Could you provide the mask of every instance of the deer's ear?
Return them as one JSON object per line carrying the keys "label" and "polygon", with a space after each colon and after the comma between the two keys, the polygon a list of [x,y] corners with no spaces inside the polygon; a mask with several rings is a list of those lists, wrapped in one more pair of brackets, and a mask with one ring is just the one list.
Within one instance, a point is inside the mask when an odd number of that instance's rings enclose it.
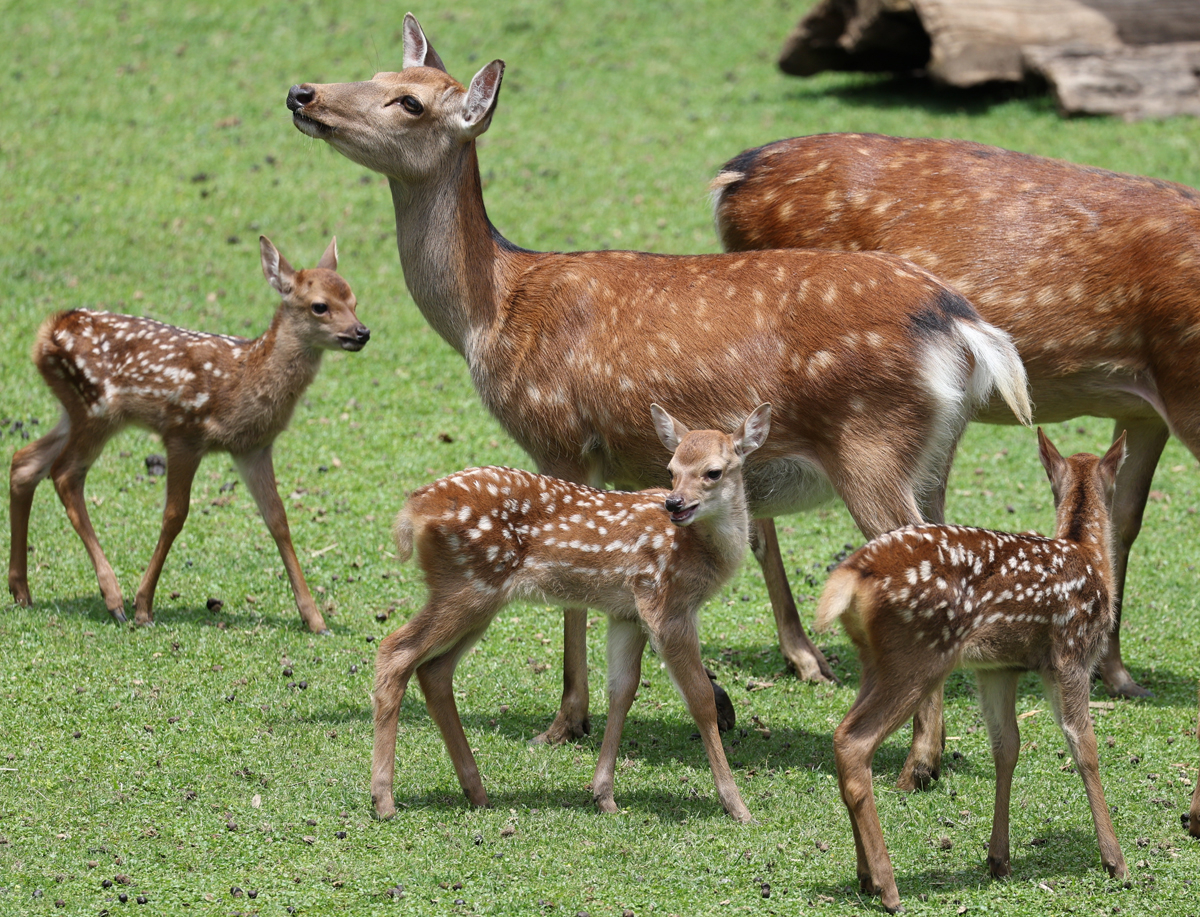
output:
{"label": "deer's ear", "polygon": [[744,421],[737,437],[737,451],[740,455],[745,456],[759,448],[766,439],[770,429],[772,406],[768,403],[762,403]]}
{"label": "deer's ear", "polygon": [[487,130],[496,106],[505,66],[503,60],[495,60],[481,68],[473,78],[467,92],[461,115],[463,132],[466,139],[474,139]]}
{"label": "deer's ear", "polygon": [[1037,432],[1039,447],[1039,457],[1051,483],[1056,503],[1059,499],[1060,487],[1067,468],[1067,463],[1050,440],[1039,426]]}
{"label": "deer's ear", "polygon": [[1111,489],[1115,484],[1117,474],[1126,456],[1126,431],[1122,431],[1117,440],[1113,443],[1100,462],[1099,469],[1106,487]]}
{"label": "deer's ear", "polygon": [[681,439],[689,432],[687,428],[668,414],[665,409],[655,403],[651,405],[651,412],[656,431],[664,447],[673,454],[676,450]]}
{"label": "deer's ear", "polygon": [[422,66],[429,67],[447,72],[445,67],[440,57],[429,42],[415,17],[411,12],[405,14],[403,25],[403,68]]}
{"label": "deer's ear", "polygon": [[260,250],[263,273],[269,284],[282,296],[287,296],[293,289],[294,270],[267,237],[260,235]]}
{"label": "deer's ear", "polygon": [[331,270],[336,270],[338,261],[338,255],[336,235],[331,240],[316,267]]}

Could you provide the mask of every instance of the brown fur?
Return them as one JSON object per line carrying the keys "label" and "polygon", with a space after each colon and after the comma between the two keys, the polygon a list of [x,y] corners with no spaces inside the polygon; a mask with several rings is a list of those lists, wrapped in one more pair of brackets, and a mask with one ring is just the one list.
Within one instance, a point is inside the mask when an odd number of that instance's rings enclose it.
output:
{"label": "brown fur", "polygon": [[1009,876],[1009,796],[1019,745],[1015,708],[1016,684],[1021,671],[1038,672],[1086,787],[1104,866],[1113,876],[1124,876],[1127,869],[1112,827],[1099,777],[1096,742],[1088,711],[1089,679],[1106,643],[1114,614],[1109,507],[1125,443],[1120,437],[1102,460],[1084,453],[1065,460],[1039,430],[1039,452],[1052,483],[1057,514],[1054,538],[931,525],[901,529],[875,539],[845,560],[833,573],[819,601],[816,626],[821,630],[839,618],[859,653],[863,673],[858,698],[833,736],[839,782],[854,830],[862,891],[881,895],[884,906],[897,911],[900,900],[875,807],[870,767],[877,747],[960,667],[975,670],[997,770],[996,802],[988,860],[993,876]]}
{"label": "brown fur", "polygon": [[278,545],[303,620],[312,631],[323,632],[326,626],[307,588],[292,545],[284,509],[276,491],[271,451],[274,439],[287,426],[296,403],[315,376],[326,349],[360,350],[370,333],[357,319],[355,294],[336,272],[336,242],[331,242],[317,268],[295,272],[265,237],[261,239],[263,273],[283,299],[267,331],[255,340],[189,331],[144,318],[79,309],[58,313],[41,325],[33,353],[35,365],[64,408],[62,419],[51,433],[14,454],[10,474],[11,540],[8,588],[19,604],[31,604],[27,572],[28,519],[38,483],[49,475],[93,563],[106,606],[116,620],[125,621],[123,595],[91,525],[83,495],[86,474],[108,440],[130,423],[159,432],[167,452],[167,495],[161,534],[135,599],[136,623],[152,624],[154,590],[168,551],[188,515],[191,483],[202,456],[211,451],[230,452]]}
{"label": "brown fur", "polygon": [[393,783],[399,709],[412,673],[417,673],[432,718],[437,722],[467,798],[475,805],[489,804],[458,716],[451,682],[457,662],[510,600],[533,598],[562,605],[580,603],[608,613],[609,716],[591,789],[601,810],[614,813],[613,783],[621,730],[640,679],[640,661],[647,636],[659,654],[700,729],[722,806],[739,822],[750,818],[733,780],[718,733],[716,704],[701,659],[697,628],[698,608],[737,571],[749,541],[749,524],[742,474],[743,458],[760,447],[770,426],[770,406],[760,405],[733,437],[714,431],[690,432],[655,405],[655,421],[662,444],[671,452],[672,490],[604,491],[529,472],[505,468],[468,469],[422,487],[410,496],[394,525],[398,556],[406,560],[415,550],[430,593],[425,607],[411,620],[381,643],[376,664],[372,797],[379,817],[394,815]]}
{"label": "brown fur", "polygon": [[[1156,464],[1170,432],[1200,459],[1200,198],[1195,190],[1181,185],[1062,162],[958,140],[911,139],[861,134],[830,134],[782,140],[741,154],[723,167],[713,184],[717,228],[726,250],[741,251],[790,247],[844,251],[879,250],[907,257],[955,286],[977,306],[984,318],[1011,333],[1025,363],[1039,422],[1048,423],[1085,415],[1114,418],[1114,435],[1127,431],[1128,453],[1113,506],[1117,618],[1100,671],[1110,693],[1136,696],[1148,693],[1133,680],[1121,657],[1119,625],[1129,551],[1138,535]],[[993,407],[980,416],[985,422],[1010,423],[1012,416]]]}
{"label": "brown fur", "polygon": [[[790,252],[743,255],[668,256],[616,251],[563,253],[525,251],[508,242],[491,225],[484,207],[475,140],[491,123],[504,64],[493,60],[465,88],[448,74],[414,18],[405,17],[403,69],[362,82],[294,85],[287,99],[297,128],[366,167],[388,176],[395,209],[398,247],[408,290],[433,328],[466,359],[483,402],[544,473],[595,486],[610,482],[626,488],[662,486],[666,479],[644,410],[653,400],[665,405],[690,426],[729,428],[762,400],[775,404],[775,435],[746,470],[748,497],[755,522],[753,549],[764,570],[785,656],[803,677],[828,680],[833,674],[800,625],[770,519],[840,496],[866,535],[941,516],[946,471],[966,418],[995,387],[1018,415],[1027,413],[1023,372],[1007,340],[981,321],[966,300],[925,272],[893,256]],[[588,704],[583,609],[566,612],[563,703],[544,740],[560,741],[586,732]],[[917,754],[922,770],[937,769],[932,739]]]}

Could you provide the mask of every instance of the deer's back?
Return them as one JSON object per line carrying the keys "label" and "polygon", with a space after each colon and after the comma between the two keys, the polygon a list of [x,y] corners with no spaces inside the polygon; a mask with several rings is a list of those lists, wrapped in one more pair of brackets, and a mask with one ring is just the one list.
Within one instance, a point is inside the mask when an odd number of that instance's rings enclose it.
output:
{"label": "deer's back", "polygon": [[[841,425],[862,426],[863,412],[874,412],[882,424],[894,413],[895,429],[912,427],[934,411],[923,378],[924,357],[951,337],[954,322],[980,320],[968,302],[923,271],[891,255],[782,251],[710,256],[662,256],[628,252],[545,254],[533,261],[514,286],[495,333],[471,364],[483,399],[519,442],[547,468],[577,462],[582,454],[602,468],[605,478],[632,487],[664,486],[668,480],[647,410],[656,401],[690,427],[733,429],[757,405],[767,400],[774,405],[772,436],[755,457],[754,464],[800,458],[819,465],[819,450],[842,436]],[[754,475],[747,483],[756,502]],[[913,428],[914,450],[922,433]]]}
{"label": "deer's back", "polygon": [[[1200,201],[1195,190],[1182,185],[1092,168],[963,141],[911,139],[859,134],[830,134],[784,140],[745,153],[726,164],[716,183],[717,223],[725,245],[734,250],[788,245],[840,250],[884,250],[909,258],[951,283],[973,302],[985,319],[1012,333],[1034,379],[1049,366],[1056,375],[1078,371],[1091,360],[1154,371],[1153,350],[1200,334]],[[1088,356],[1074,357],[1069,350],[1082,344]]]}
{"label": "deer's back", "polygon": [[866,599],[861,615],[889,625],[867,628],[868,633],[894,654],[902,643],[921,653],[936,653],[967,667],[998,665],[1038,670],[1052,666],[1060,654],[1081,654],[1094,660],[1103,647],[1114,619],[1109,588],[1094,547],[1031,534],[1014,534],[960,526],[926,525],[899,529],[874,540],[844,561],[844,566],[858,573],[860,595]]}

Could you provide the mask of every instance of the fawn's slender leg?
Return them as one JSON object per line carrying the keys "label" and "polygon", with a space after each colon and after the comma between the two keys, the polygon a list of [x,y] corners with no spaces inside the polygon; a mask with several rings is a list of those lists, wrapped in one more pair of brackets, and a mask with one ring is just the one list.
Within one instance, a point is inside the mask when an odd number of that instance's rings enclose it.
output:
{"label": "fawn's slender leg", "polygon": [[73,423],[66,443],[52,467],[51,475],[55,488],[72,524],[83,543],[95,570],[101,592],[110,615],[119,623],[125,623],[124,600],[114,571],[101,548],[88,514],[84,497],[84,487],[89,468],[101,452],[108,437],[93,431],[83,432]]}
{"label": "fawn's slender leg", "polygon": [[[1197,782],[1191,800],[1189,812],[1189,833],[1195,837],[1200,838],[1200,775],[1198,775]],[[1200,715],[1198,715],[1197,730],[1197,738],[1200,739]]]}
{"label": "fawn's slender leg", "polygon": [[1060,673],[1056,677],[1044,672],[1042,678],[1057,721],[1063,733],[1084,784],[1098,840],[1102,863],[1111,876],[1121,878],[1128,874],[1127,866],[1115,834],[1099,775],[1097,743],[1088,707],[1090,673],[1085,671]]}
{"label": "fawn's slender leg", "polygon": [[189,513],[191,487],[202,456],[195,444],[171,442],[167,444],[167,464],[166,495],[160,536],[142,579],[135,597],[135,623],[141,625],[153,625],[153,600],[158,581],[166,558],[174,541],[183,527]]}
{"label": "fawn's slender leg", "polygon": [[616,813],[618,809],[614,799],[615,766],[624,723],[640,681],[642,656],[647,637],[639,621],[618,619],[610,616],[608,624],[607,645],[607,686],[609,697],[608,714],[602,743],[592,783],[593,796],[599,809],[607,813]]}
{"label": "fawn's slender leg", "polygon": [[50,474],[51,469],[67,442],[70,426],[69,417],[64,413],[52,431],[14,454],[10,471],[10,556],[8,580],[9,590],[17,604],[27,606],[33,603],[28,583],[28,538],[29,522],[34,494],[38,485]]}
{"label": "fawn's slender leg", "polygon": [[579,606],[564,607],[564,640],[563,687],[560,708],[553,722],[544,732],[533,739],[534,744],[557,744],[570,741],[590,733],[590,723],[588,715],[589,699],[586,647],[587,609]]}
{"label": "fawn's slender leg", "polygon": [[451,758],[460,784],[469,802],[474,806],[485,807],[490,806],[476,763],[463,729],[453,694],[453,674],[461,655],[476,642],[486,628],[486,623],[481,627],[468,633],[444,653],[421,664],[416,670],[429,713],[441,732],[446,748]]}
{"label": "fawn's slender leg", "polygon": [[272,451],[269,446],[253,452],[231,456],[256,503],[258,509],[275,541],[285,568],[300,615],[311,632],[324,634],[329,631],[308,588],[291,540],[290,531],[282,501],[279,496],[273,468]]}
{"label": "fawn's slender leg", "polygon": [[1126,432],[1126,457],[1118,473],[1112,508],[1114,598],[1116,615],[1107,647],[1098,667],[1103,683],[1110,694],[1131,697],[1151,696],[1151,692],[1136,683],[1123,662],[1120,641],[1120,627],[1129,554],[1133,544],[1139,533],[1154,473],[1170,433],[1166,424],[1155,418],[1138,423],[1127,420],[1118,420],[1114,433],[1114,441],[1122,431]]}
{"label": "fawn's slender leg", "polygon": [[770,518],[753,520],[751,549],[762,570],[775,619],[780,647],[786,661],[802,679],[818,682],[832,682],[836,680],[828,662],[803,629],[788,580],[779,546],[774,520]]}
{"label": "fawn's slender leg", "polygon": [[1019,754],[1020,743],[1018,726],[1015,714],[1015,703],[1019,672],[1004,670],[977,670],[976,674],[981,708],[987,728],[996,770],[995,799],[992,830],[987,859],[991,876],[999,878],[1011,875],[1010,854],[1010,808],[1012,779]]}
{"label": "fawn's slender leg", "polygon": [[750,822],[752,818],[739,793],[726,758],[717,725],[717,713],[713,690],[702,663],[695,613],[683,616],[673,616],[662,622],[655,621],[655,616],[643,614],[651,633],[654,645],[696,723],[708,757],[719,799],[729,815],[739,822]]}

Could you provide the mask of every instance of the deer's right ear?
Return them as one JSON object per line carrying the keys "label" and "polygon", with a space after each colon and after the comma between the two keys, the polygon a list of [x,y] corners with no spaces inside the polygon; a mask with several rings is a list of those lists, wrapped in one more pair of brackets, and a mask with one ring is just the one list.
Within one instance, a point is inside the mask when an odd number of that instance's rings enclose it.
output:
{"label": "deer's right ear", "polygon": [[669,452],[675,453],[680,441],[689,431],[685,426],[676,420],[657,404],[653,403],[651,407],[651,412],[656,431],[663,445]]}
{"label": "deer's right ear", "polygon": [[1051,483],[1053,492],[1055,496],[1056,505],[1059,498],[1060,484],[1067,468],[1067,464],[1059,452],[1040,427],[1037,431],[1039,447],[1039,457],[1045,469]]}
{"label": "deer's right ear", "polygon": [[494,60],[482,68],[471,81],[462,110],[462,128],[466,139],[474,139],[484,132],[489,126],[496,104],[505,66],[503,60]]}
{"label": "deer's right ear", "polygon": [[421,27],[410,11],[405,16],[403,26],[403,68],[422,66],[429,67],[447,72],[445,67],[440,57],[428,41]]}
{"label": "deer's right ear", "polygon": [[287,296],[293,289],[294,270],[266,236],[260,236],[260,248],[263,273],[268,282],[280,295]]}

